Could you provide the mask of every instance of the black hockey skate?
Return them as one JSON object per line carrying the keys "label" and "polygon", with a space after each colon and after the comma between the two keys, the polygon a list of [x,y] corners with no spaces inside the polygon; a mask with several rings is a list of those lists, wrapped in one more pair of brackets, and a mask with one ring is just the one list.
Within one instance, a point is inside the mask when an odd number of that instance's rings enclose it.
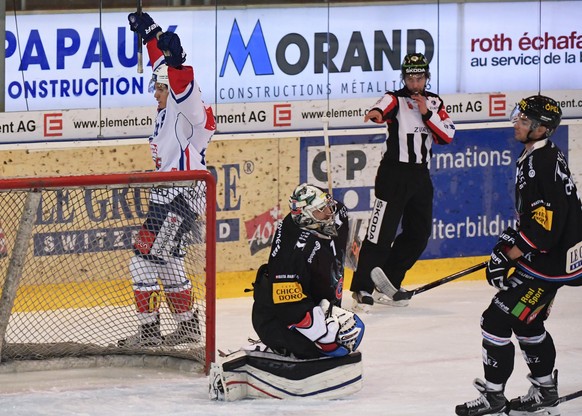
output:
{"label": "black hockey skate", "polygon": [[559,397],[557,385],[557,370],[555,370],[552,378],[554,384],[546,386],[542,385],[530,375],[526,377],[532,384],[527,394],[518,398],[510,400],[510,411],[509,415],[514,416],[525,416],[529,415],[544,416],[560,416],[560,411],[558,407],[559,401]]}
{"label": "black hockey skate", "polygon": [[400,292],[406,292],[406,290],[401,288],[396,288],[380,267],[375,267],[371,272],[371,277],[377,289],[374,293],[373,298],[375,302],[385,305],[399,307],[406,307],[409,303],[409,298],[405,297],[399,300],[394,298],[394,295]]}
{"label": "black hockey skate", "polygon": [[371,294],[365,291],[359,291],[357,292],[353,292],[352,296],[355,301],[359,304],[369,305],[373,305],[375,303]]}
{"label": "black hockey skate", "polygon": [[357,291],[352,293],[353,302],[351,308],[354,313],[368,313],[371,309],[374,303],[374,300],[371,294],[365,291]]}
{"label": "black hockey skate", "polygon": [[154,321],[156,322],[141,325],[137,334],[131,336],[118,341],[118,347],[130,348],[151,347],[157,347],[162,345],[163,340],[160,329],[160,320]]}
{"label": "black hockey skate", "polygon": [[455,409],[456,415],[463,416],[479,416],[484,415],[505,416],[508,408],[508,402],[503,391],[488,391],[486,388],[485,382],[479,379],[475,379],[473,384],[480,393],[480,397],[472,401],[467,402],[461,405],[457,405]]}

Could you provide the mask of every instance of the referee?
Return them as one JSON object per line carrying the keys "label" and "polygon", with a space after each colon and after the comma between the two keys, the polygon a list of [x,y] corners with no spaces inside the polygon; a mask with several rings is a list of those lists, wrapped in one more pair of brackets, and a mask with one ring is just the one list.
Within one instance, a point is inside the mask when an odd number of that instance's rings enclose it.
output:
{"label": "referee", "polygon": [[[425,90],[430,77],[429,63],[422,53],[406,54],[401,67],[404,87],[398,91],[388,92],[375,103],[365,116],[364,122],[387,123],[386,151],[379,166],[375,180],[375,200],[368,226],[367,234],[360,251],[357,269],[354,274],[351,286],[356,307],[367,308],[375,302],[396,306],[407,306],[408,300],[395,301],[383,293],[374,293],[375,285],[371,278],[372,271],[388,281],[395,291],[399,290],[406,273],[418,259],[426,247],[431,232],[433,189],[428,164],[432,155],[431,144],[447,144],[452,141],[455,131],[454,124],[445,110],[442,99],[436,94]],[[401,234],[396,234],[401,223]]]}

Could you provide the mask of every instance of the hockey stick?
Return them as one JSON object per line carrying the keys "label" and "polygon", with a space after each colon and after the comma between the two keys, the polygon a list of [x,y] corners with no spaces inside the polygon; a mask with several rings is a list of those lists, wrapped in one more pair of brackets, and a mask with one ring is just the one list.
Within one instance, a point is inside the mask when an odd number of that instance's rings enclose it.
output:
{"label": "hockey stick", "polygon": [[325,155],[327,168],[327,172],[328,192],[333,198],[332,185],[331,166],[331,156],[329,138],[328,130],[329,122],[329,118],[325,116],[326,117],[322,117],[323,125],[324,142],[325,150]]}
{"label": "hockey stick", "polygon": [[582,390],[580,390],[575,392],[559,397],[558,399],[558,403],[561,403],[566,402],[579,397],[582,397]]}
{"label": "hockey stick", "polygon": [[444,284],[462,277],[482,269],[486,267],[488,262],[485,261],[453,274],[419,287],[411,291],[400,291],[396,292],[393,296],[393,300],[396,301],[409,299],[413,296]]}
{"label": "hockey stick", "polygon": [[[137,73],[142,75],[143,71],[143,50],[142,39],[141,35],[138,34],[138,38],[137,40],[138,44],[137,59]],[[140,15],[142,14],[142,0],[137,0],[137,14]]]}

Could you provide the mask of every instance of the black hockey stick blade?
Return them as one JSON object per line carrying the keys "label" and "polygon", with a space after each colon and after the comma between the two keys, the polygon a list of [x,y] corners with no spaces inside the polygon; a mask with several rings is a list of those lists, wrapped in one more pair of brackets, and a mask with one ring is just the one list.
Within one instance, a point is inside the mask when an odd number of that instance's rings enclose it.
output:
{"label": "black hockey stick blade", "polygon": [[581,390],[562,396],[558,399],[558,403],[562,403],[568,401],[582,396],[582,390]]}
{"label": "black hockey stick blade", "polygon": [[409,291],[399,291],[394,294],[393,299],[395,301],[409,299],[413,296],[426,291],[444,284],[462,277],[482,269],[486,267],[488,262],[485,261],[453,274],[419,287],[413,290]]}

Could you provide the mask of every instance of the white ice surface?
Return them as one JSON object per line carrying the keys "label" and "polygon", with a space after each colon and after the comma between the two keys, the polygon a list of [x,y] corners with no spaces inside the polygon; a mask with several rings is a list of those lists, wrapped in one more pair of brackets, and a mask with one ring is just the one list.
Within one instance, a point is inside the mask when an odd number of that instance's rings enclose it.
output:
{"label": "white ice surface", "polygon": [[[288,401],[266,400],[247,400],[236,402],[212,402],[207,399],[207,380],[204,376],[157,369],[118,368],[61,370],[0,375],[0,415],[21,416],[60,415],[140,416],[223,415],[235,416],[288,415],[348,415],[441,416],[454,415],[454,405],[476,398],[478,394],[472,385],[473,378],[482,376],[479,318],[495,291],[484,282],[454,282],[415,296],[407,309],[376,305],[370,313],[361,315],[366,325],[366,333],[361,346],[364,368],[364,386],[361,391],[344,399],[331,401],[308,399]],[[560,393],[565,394],[582,389],[582,329],[580,325],[582,289],[565,287],[559,291],[547,328],[554,338],[558,354],[556,367],[560,370]],[[222,350],[234,350],[247,344],[247,338],[254,335],[250,320],[251,298],[219,300],[217,306],[217,346]],[[525,376],[528,371],[517,347],[515,371],[507,386],[506,393],[509,398],[525,394],[529,386]],[[582,415],[582,397],[560,405],[564,416]],[[345,292],[344,306],[351,302],[350,292]]]}

